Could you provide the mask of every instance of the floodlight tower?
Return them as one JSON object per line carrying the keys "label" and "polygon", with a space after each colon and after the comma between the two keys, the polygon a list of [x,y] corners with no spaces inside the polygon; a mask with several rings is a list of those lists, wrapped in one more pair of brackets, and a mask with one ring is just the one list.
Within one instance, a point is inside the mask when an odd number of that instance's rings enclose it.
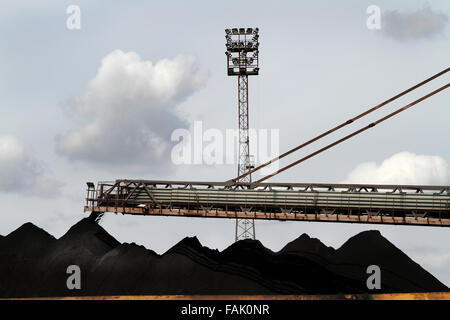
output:
{"label": "floodlight tower", "polygon": [[[226,44],[227,68],[228,76],[238,76],[238,118],[239,128],[238,167],[238,177],[253,168],[250,157],[249,138],[249,117],[248,94],[248,75],[259,75],[259,40],[259,28],[234,28],[225,30]],[[253,219],[236,219],[236,226],[235,241],[246,238],[255,239],[255,227]],[[239,182],[251,182],[251,174],[239,180]]]}

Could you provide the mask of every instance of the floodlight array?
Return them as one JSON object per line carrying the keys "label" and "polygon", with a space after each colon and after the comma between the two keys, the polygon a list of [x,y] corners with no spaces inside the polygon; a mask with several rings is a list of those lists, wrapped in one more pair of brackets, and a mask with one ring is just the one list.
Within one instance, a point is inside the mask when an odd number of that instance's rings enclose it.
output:
{"label": "floodlight array", "polygon": [[227,57],[227,63],[228,75],[257,75],[259,71],[258,61],[259,49],[259,28],[232,28],[225,30],[226,46],[227,51],[225,53]]}

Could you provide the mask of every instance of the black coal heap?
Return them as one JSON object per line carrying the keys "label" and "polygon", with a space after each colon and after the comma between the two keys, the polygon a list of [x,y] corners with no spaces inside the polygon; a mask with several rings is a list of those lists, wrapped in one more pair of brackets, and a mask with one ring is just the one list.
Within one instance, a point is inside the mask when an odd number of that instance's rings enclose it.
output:
{"label": "black coal heap", "polygon": [[[209,295],[230,294],[315,294],[368,293],[366,267],[376,263],[382,270],[382,288],[377,292],[423,292],[448,291],[448,288],[392,244],[377,231],[365,231],[351,238],[337,250],[326,246],[319,240],[303,234],[276,253],[266,248],[258,240],[243,240],[235,243],[223,251],[213,250],[203,246],[196,237],[186,238],[161,255],[136,244],[120,243],[92,219],[86,217],[70,228],[59,240],[29,222],[4,237],[0,237],[0,297],[26,297],[90,295],[183,294],[205,294]],[[78,265],[81,269],[82,290],[69,290],[66,285],[67,275],[66,270],[69,265]]]}

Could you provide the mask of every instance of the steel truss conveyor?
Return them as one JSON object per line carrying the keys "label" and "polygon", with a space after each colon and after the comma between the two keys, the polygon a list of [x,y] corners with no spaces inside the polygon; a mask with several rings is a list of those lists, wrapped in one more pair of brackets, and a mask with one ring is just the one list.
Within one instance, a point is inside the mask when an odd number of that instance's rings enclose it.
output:
{"label": "steel truss conveyor", "polygon": [[450,186],[385,185],[331,184],[278,183],[197,182],[178,181],[118,180],[114,182],[99,182],[96,188],[93,183],[88,183],[88,194],[84,211],[98,213],[111,212],[136,215],[201,217],[210,218],[244,218],[289,221],[289,220],[331,222],[392,224],[405,225],[438,226],[450,226]]}

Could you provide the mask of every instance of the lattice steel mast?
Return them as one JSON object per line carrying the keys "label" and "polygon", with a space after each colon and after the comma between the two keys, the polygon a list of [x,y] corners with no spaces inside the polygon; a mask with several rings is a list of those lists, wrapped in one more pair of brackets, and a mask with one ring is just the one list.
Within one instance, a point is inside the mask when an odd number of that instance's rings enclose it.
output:
{"label": "lattice steel mast", "polygon": [[[238,161],[238,175],[239,177],[253,168],[250,157],[249,134],[249,115],[248,92],[248,75],[258,75],[259,71],[258,51],[259,43],[259,28],[234,28],[225,30],[227,43],[226,42],[227,70],[229,76],[238,76],[238,116],[239,132]],[[255,239],[255,225],[253,219],[236,219],[235,241],[242,239]],[[251,173],[239,180],[239,182],[251,182]],[[241,208],[243,212],[252,208]]]}

